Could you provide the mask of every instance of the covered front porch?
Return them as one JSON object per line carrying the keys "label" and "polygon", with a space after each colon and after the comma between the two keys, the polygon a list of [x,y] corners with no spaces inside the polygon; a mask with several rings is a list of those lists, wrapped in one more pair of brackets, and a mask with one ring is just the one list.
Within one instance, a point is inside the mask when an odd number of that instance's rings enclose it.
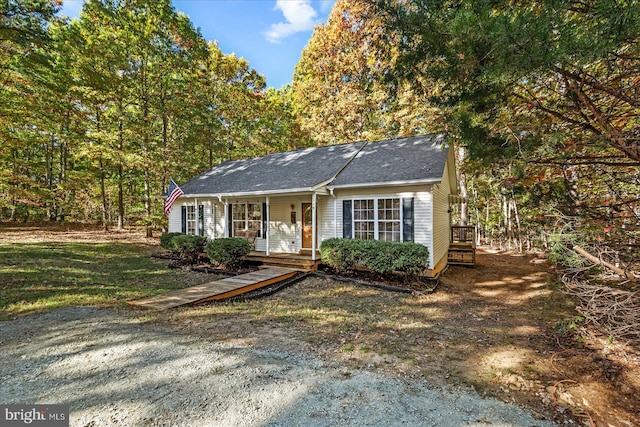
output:
{"label": "covered front porch", "polygon": [[[319,214],[320,206],[318,193],[270,195],[262,197],[232,197],[224,200],[225,204],[225,237],[244,237],[248,232],[256,238],[252,243],[256,256],[283,258],[282,256],[309,255],[312,262],[318,258],[319,238]],[[307,258],[302,256],[298,259]]]}
{"label": "covered front porch", "polygon": [[[314,191],[283,194],[251,194],[211,195],[194,198],[184,198],[182,204],[182,232],[188,234],[197,234],[213,240],[228,237],[239,237],[248,240],[253,245],[250,260],[271,265],[286,265],[296,268],[315,269],[320,260],[319,249],[322,233],[321,220],[326,213],[329,194]],[[267,262],[269,257],[274,258],[272,263]]]}

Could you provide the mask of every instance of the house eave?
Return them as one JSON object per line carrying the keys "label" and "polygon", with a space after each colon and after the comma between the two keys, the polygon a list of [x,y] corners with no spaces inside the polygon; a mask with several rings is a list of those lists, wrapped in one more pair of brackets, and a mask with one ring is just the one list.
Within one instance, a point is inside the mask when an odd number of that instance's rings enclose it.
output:
{"label": "house eave", "polygon": [[235,192],[221,193],[196,193],[184,194],[181,198],[199,198],[242,197],[259,196],[280,195],[312,193],[317,190],[314,188],[297,188],[293,189],[285,189],[275,190],[255,191]]}
{"label": "house eave", "polygon": [[433,178],[431,179],[418,180],[398,181],[387,182],[367,183],[350,184],[336,185],[330,185],[326,187],[330,190],[341,189],[357,188],[376,187],[399,186],[411,185],[430,184],[436,184],[441,182],[443,180],[440,178]]}

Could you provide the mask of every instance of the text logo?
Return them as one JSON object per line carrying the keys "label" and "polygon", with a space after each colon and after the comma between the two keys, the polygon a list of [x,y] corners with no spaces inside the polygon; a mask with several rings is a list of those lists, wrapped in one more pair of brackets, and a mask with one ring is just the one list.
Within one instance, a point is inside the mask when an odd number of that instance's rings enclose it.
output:
{"label": "text logo", "polygon": [[50,405],[28,404],[10,404],[4,405],[0,404],[0,425],[9,427],[18,426],[53,427],[69,427],[69,405]]}

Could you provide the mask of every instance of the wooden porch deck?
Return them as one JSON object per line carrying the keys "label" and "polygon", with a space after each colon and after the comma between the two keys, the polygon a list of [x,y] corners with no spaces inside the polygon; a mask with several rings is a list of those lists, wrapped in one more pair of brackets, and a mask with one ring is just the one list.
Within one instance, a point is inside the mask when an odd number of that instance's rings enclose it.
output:
{"label": "wooden porch deck", "polygon": [[299,269],[309,271],[317,271],[319,265],[321,261],[319,252],[316,253],[316,260],[312,260],[311,252],[310,250],[305,253],[294,254],[292,253],[277,253],[271,252],[268,257],[264,251],[252,251],[246,258],[247,261],[258,262],[266,266],[287,267],[285,268]]}
{"label": "wooden porch deck", "polygon": [[294,269],[279,267],[265,267],[257,271],[215,281],[200,285],[174,291],[164,294],[130,302],[133,305],[161,310],[169,309],[184,305],[200,303],[208,301],[224,299],[239,295],[257,289],[291,278],[300,272]]}

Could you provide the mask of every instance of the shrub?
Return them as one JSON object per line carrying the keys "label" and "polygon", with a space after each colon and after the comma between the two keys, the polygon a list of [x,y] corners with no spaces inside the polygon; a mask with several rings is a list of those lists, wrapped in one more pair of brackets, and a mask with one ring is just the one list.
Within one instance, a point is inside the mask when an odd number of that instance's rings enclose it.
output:
{"label": "shrub", "polygon": [[351,269],[356,265],[355,258],[356,253],[355,249],[354,240],[333,238],[322,242],[320,247],[321,257],[324,263],[332,267],[338,271],[343,271]]}
{"label": "shrub", "polygon": [[210,241],[206,246],[206,252],[210,259],[219,263],[228,268],[234,268],[240,266],[243,259],[251,252],[251,244],[245,239],[230,237],[232,238],[223,238]]}
{"label": "shrub", "polygon": [[397,272],[408,274],[418,274],[428,266],[429,256],[428,248],[422,245],[411,242],[390,242],[371,240],[345,239],[333,239],[323,241],[320,248],[322,261],[338,271],[352,270],[357,266],[365,267],[375,272],[382,274]]}
{"label": "shrub", "polygon": [[204,251],[207,239],[201,236],[181,234],[173,237],[170,242],[171,251],[173,252],[185,261],[193,263],[197,260],[199,254]]}
{"label": "shrub", "polygon": [[173,238],[177,236],[182,235],[182,233],[174,232],[170,232],[172,233],[163,233],[160,237],[160,246],[165,249],[171,251],[172,251],[171,242]]}

